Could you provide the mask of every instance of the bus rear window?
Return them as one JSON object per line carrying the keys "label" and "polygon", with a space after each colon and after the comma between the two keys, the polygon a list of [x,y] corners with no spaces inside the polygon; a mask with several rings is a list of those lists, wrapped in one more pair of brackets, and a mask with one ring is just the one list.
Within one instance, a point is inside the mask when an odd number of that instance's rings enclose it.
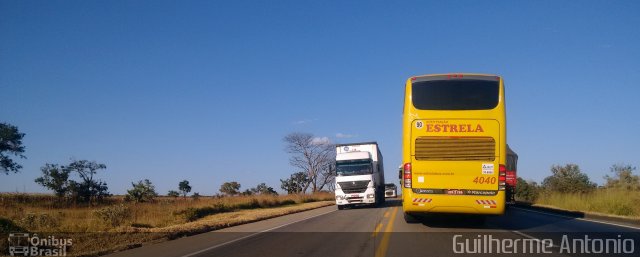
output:
{"label": "bus rear window", "polygon": [[420,81],[412,83],[412,100],[415,108],[423,110],[486,110],[495,108],[499,100],[499,81],[491,80],[463,79],[455,79],[453,80],[442,80]]}

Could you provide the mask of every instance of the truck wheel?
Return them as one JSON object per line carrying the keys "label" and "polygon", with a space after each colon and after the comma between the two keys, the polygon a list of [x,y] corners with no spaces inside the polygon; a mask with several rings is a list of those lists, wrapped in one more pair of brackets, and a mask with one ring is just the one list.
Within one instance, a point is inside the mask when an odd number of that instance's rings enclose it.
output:
{"label": "truck wheel", "polygon": [[338,205],[337,208],[338,206],[338,210],[344,210],[345,209],[345,205]]}
{"label": "truck wheel", "polygon": [[421,221],[414,215],[409,214],[405,212],[404,213],[404,218],[405,222],[411,224],[418,223]]}

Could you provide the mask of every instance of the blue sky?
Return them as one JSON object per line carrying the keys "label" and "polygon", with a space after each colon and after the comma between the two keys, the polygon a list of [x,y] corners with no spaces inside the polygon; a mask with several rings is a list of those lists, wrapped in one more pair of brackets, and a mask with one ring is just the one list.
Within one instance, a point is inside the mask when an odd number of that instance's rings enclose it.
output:
{"label": "blue sky", "polygon": [[400,158],[402,86],[409,76],[432,73],[469,72],[500,74],[506,79],[507,95],[508,143],[520,154],[519,176],[538,181],[549,175],[552,164],[576,163],[595,181],[601,184],[612,163],[639,164],[640,29],[640,1],[631,1],[341,1],[2,1],[0,7],[0,121],[16,125],[25,134],[26,160],[19,160],[24,167],[20,174],[0,175],[0,191],[46,192],[32,181],[40,175],[39,167],[47,163],[68,163],[70,158],[96,160],[109,168],[98,177],[106,180],[112,193],[123,194],[132,181],[150,178],[161,194],[176,187],[183,178],[191,181],[194,193],[215,194],[223,182],[236,180],[246,189],[262,182],[279,189],[279,180],[297,170],[289,166],[282,139],[289,132],[307,132],[339,143],[378,140],[384,157],[387,177],[395,181]]}

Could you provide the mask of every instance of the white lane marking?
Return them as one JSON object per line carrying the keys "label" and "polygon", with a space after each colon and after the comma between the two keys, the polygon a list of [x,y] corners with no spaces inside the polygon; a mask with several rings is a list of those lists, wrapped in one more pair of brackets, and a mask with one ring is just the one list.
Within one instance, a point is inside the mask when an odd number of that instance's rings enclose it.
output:
{"label": "white lane marking", "polygon": [[580,220],[585,221],[610,225],[622,227],[634,229],[638,230],[640,227],[636,227],[628,225],[613,223],[602,221],[577,217],[574,217],[557,214],[549,213],[521,208],[517,207],[509,207],[512,208],[520,210],[537,213],[552,216],[566,218],[572,219],[576,219]]}
{"label": "white lane marking", "polygon": [[337,211],[336,210],[332,210],[332,211],[327,212],[316,215],[300,220],[288,223],[278,226],[261,231],[239,238],[226,242],[206,248],[198,251],[181,256],[182,257],[190,257],[210,250],[242,240],[267,232],[280,228],[296,223],[307,220],[327,214],[333,212]]}
{"label": "white lane marking", "polygon": [[[543,240],[540,239],[532,236],[519,231],[511,231],[514,233],[527,238],[538,241],[539,242]],[[553,242],[550,246],[550,247],[555,248],[558,246],[553,245]]]}

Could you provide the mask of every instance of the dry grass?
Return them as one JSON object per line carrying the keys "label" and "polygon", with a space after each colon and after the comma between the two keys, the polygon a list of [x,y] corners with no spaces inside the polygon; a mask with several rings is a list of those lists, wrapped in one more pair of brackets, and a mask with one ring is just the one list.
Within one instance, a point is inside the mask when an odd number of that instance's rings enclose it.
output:
{"label": "dry grass", "polygon": [[242,210],[234,212],[222,213],[208,216],[197,221],[160,228],[146,228],[120,227],[119,231],[108,233],[73,234],[74,244],[73,255],[94,256],[102,255],[116,251],[134,248],[147,244],[156,243],[176,238],[210,231],[223,228],[257,221],[326,206],[333,205],[334,201],[321,201],[273,208]]}
{"label": "dry grass", "polygon": [[640,217],[640,192],[636,191],[632,191],[611,189],[599,189],[590,193],[578,194],[571,194],[552,192],[548,192],[542,193],[535,203],[575,211],[591,212],[614,215],[634,217]]}
{"label": "dry grass", "polygon": [[[150,203],[126,203],[122,197],[111,197],[103,203],[96,205],[67,203],[49,195],[15,194],[0,194],[0,234],[17,231],[36,232],[40,234],[53,233],[59,237],[68,233],[74,240],[73,255],[98,255],[138,246],[144,243],[167,240],[177,237],[199,233],[316,208],[333,204],[333,195],[329,193],[310,195],[260,196],[217,197],[184,198],[162,197]],[[1,250],[5,250],[4,239],[0,243]],[[113,219],[103,219],[108,216]],[[97,212],[103,213],[102,217]]]}
{"label": "dry grass", "polygon": [[[53,232],[94,232],[115,231],[122,227],[131,226],[149,228],[158,228],[181,224],[196,220],[209,214],[234,211],[242,209],[264,208],[334,199],[330,193],[322,193],[313,195],[256,196],[217,197],[201,197],[197,200],[190,198],[161,197],[150,203],[126,203],[122,197],[114,197],[107,199],[105,203],[95,205],[82,204],[78,205],[64,202],[53,196],[46,195],[0,194],[0,216],[10,220],[19,226],[30,231]],[[100,209],[123,205],[128,209],[127,217],[117,226],[113,226],[94,213]],[[196,216],[190,215],[195,212]]]}
{"label": "dry grass", "polygon": [[211,215],[196,221],[183,224],[170,226],[161,228],[147,228],[137,229],[134,231],[141,232],[170,233],[176,235],[190,234],[196,231],[208,231],[247,223],[285,215],[302,211],[326,206],[333,205],[334,201],[320,201],[299,205],[295,205],[279,207],[275,208],[259,209],[242,210],[233,212],[222,213]]}

